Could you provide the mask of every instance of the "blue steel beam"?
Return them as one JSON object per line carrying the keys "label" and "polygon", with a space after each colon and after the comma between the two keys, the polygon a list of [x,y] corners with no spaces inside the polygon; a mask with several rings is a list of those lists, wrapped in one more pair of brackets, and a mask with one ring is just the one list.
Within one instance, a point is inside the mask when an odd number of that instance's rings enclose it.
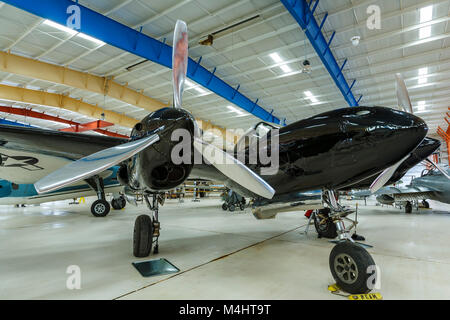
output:
{"label": "blue steel beam", "polygon": [[[332,53],[330,49],[330,46],[335,34],[334,32],[328,43],[321,31],[328,15],[326,14],[319,27],[306,0],[280,0],[293,17],[304,31],[310,42],[331,76],[347,102],[351,106],[358,106],[358,102],[355,98],[351,90],[354,84],[354,82],[351,88],[342,74],[342,71]],[[313,10],[314,11],[317,6],[319,0],[316,0]]]}
{"label": "blue steel beam", "polygon": [[[67,13],[69,7],[76,5],[80,8],[80,19],[81,25],[78,31],[100,40],[108,44],[159,64],[168,68],[172,67],[172,47],[162,42],[89,9],[70,0],[41,0],[37,1],[25,0],[4,0],[3,2],[33,14],[42,18],[51,20],[62,25],[67,25],[68,18],[72,15],[73,12]],[[189,58],[188,67],[188,77],[199,84],[257,117],[265,121],[280,124],[280,119],[274,116],[256,103],[252,101],[211,72],[200,65],[201,59],[197,62]]]}

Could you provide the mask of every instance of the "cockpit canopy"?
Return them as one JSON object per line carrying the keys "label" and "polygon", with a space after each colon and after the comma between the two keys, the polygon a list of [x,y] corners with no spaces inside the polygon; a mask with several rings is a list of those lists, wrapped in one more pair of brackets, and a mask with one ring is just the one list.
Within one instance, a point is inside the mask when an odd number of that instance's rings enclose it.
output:
{"label": "cockpit canopy", "polygon": [[241,138],[240,138],[235,146],[235,152],[240,152],[244,150],[250,146],[254,144],[261,138],[266,136],[271,130],[275,129],[279,129],[281,127],[264,122],[260,122],[247,130]]}

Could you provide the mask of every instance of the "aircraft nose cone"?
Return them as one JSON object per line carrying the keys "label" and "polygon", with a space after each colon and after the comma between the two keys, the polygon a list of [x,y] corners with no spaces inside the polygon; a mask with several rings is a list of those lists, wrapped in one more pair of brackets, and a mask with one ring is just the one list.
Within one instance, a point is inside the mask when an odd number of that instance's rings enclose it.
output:
{"label": "aircraft nose cone", "polygon": [[367,161],[382,168],[388,168],[412,153],[425,138],[428,131],[426,123],[420,118],[412,114],[384,107],[357,107],[350,110],[343,116],[346,128],[351,133],[353,141],[358,142],[362,149],[368,150],[369,154],[365,154]]}
{"label": "aircraft nose cone", "polygon": [[375,130],[379,129],[381,134],[388,141],[392,140],[392,142],[399,143],[404,143],[408,146],[415,147],[421,143],[428,133],[428,127],[424,120],[412,114],[397,110],[381,107],[371,107],[375,119],[377,120],[375,126],[372,126],[369,130],[374,129]]}

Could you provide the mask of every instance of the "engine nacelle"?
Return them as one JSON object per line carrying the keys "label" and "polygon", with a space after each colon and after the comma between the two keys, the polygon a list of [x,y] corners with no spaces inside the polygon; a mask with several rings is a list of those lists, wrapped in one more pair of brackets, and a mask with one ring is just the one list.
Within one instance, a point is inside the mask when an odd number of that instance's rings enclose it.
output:
{"label": "engine nacelle", "polygon": [[190,145],[192,146],[194,134],[194,118],[186,111],[181,109],[165,108],[152,113],[137,124],[135,126],[131,135],[133,139],[151,134],[155,132],[159,135],[160,140],[131,158],[125,166],[122,166],[118,173],[118,179],[120,183],[128,186],[135,190],[143,190],[157,192],[167,191],[175,188],[184,182],[189,176],[193,167],[193,159],[188,163],[174,164],[172,160],[172,150],[180,141],[172,141],[172,133],[178,129],[183,129],[189,131]]}

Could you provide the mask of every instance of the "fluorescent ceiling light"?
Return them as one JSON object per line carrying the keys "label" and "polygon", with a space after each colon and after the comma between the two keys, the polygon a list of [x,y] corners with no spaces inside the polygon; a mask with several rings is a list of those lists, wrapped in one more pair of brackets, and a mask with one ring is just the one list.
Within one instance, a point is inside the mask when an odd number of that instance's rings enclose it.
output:
{"label": "fluorescent ceiling light", "polygon": [[271,53],[269,56],[272,58],[275,63],[279,63],[283,61],[279,55],[279,54],[275,52],[276,53]]}
{"label": "fluorescent ceiling light", "polygon": [[420,28],[419,31],[419,39],[422,39],[427,38],[431,36],[431,26],[427,26],[427,27]]}
{"label": "fluorescent ceiling light", "polygon": [[320,101],[310,92],[312,91],[307,90],[309,91],[305,91],[304,93],[307,98],[306,99],[310,100],[312,104],[313,103],[317,103]]}
{"label": "fluorescent ceiling light", "polygon": [[421,78],[418,79],[418,84],[426,84],[428,81],[429,80],[425,77]]}
{"label": "fluorescent ceiling light", "polygon": [[98,44],[99,45],[103,46],[104,44],[105,46],[105,42],[102,41],[87,35],[83,33],[79,33],[78,36],[82,38]]}
{"label": "fluorescent ceiling light", "polygon": [[420,77],[419,76],[418,83],[419,85],[427,83],[428,81],[427,77],[425,77],[428,73],[428,68],[426,67],[422,68],[420,68],[418,73]]}
{"label": "fluorescent ceiling light", "polygon": [[292,69],[287,65],[284,65],[280,66],[280,67],[284,73],[288,73],[292,72]]}
{"label": "fluorescent ceiling light", "polygon": [[207,91],[199,87],[196,87],[195,90],[201,94],[206,94],[207,92]]}
{"label": "fluorescent ceiling light", "polygon": [[60,24],[54,22],[50,20],[45,20],[43,23],[46,25],[65,32],[70,34],[71,36],[76,35],[86,40],[96,43],[101,46],[105,45],[105,42],[102,41],[90,36],[85,34],[69,28]]}
{"label": "fluorescent ceiling light", "polygon": [[231,111],[239,114],[240,115],[245,115],[242,111],[230,105],[226,107]]}
{"label": "fluorescent ceiling light", "polygon": [[433,16],[433,5],[426,7],[420,9],[420,23],[424,23],[432,20]]}
{"label": "fluorescent ceiling light", "polygon": [[74,35],[78,32],[74,30],[67,27],[54,22],[49,20],[45,20],[44,23],[45,24],[56,29],[63,31],[72,35]]}
{"label": "fluorescent ceiling light", "polygon": [[186,85],[188,90],[190,89],[194,89],[199,93],[202,95],[208,95],[212,93],[204,89],[198,85],[187,79],[186,78],[185,83]]}
{"label": "fluorescent ceiling light", "polygon": [[418,104],[418,111],[424,111],[425,109],[425,101],[419,101]]}
{"label": "fluorescent ceiling light", "polygon": [[419,76],[427,75],[428,73],[428,68],[426,67],[424,68],[420,68],[419,71]]}

